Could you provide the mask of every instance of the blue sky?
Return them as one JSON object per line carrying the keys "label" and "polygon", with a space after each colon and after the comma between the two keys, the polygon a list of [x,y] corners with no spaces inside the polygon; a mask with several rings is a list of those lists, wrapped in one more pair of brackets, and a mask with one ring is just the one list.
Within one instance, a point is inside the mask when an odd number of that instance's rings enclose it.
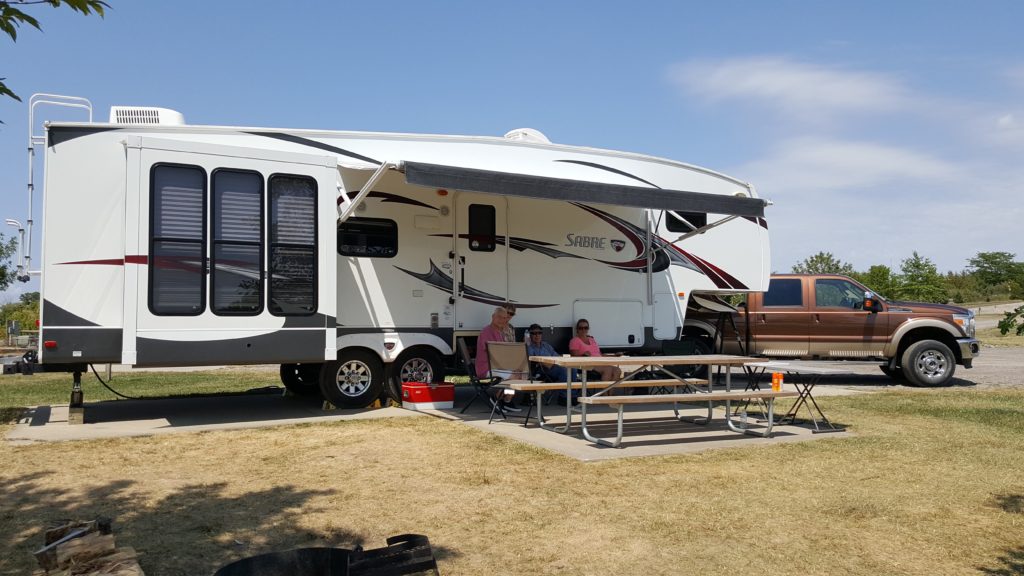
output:
{"label": "blue sky", "polygon": [[[781,271],[822,249],[862,270],[875,263],[896,267],[916,249],[943,270],[961,270],[979,251],[1009,251],[1024,259],[1024,160],[1024,44],[1020,32],[1024,3],[1015,1],[715,2],[325,2],[143,1],[109,0],[112,6],[104,20],[42,6],[26,7],[42,21],[43,33],[22,27],[17,44],[0,37],[0,77],[26,101],[36,91],[88,97],[102,121],[112,105],[149,105],[177,109],[190,124],[206,124],[493,135],[526,126],[540,129],[554,142],[635,151],[701,165],[750,182],[775,205],[768,209],[775,270]],[[8,98],[0,101],[0,203],[2,216],[25,220],[27,107]],[[65,113],[47,112],[51,119],[69,118]]]}

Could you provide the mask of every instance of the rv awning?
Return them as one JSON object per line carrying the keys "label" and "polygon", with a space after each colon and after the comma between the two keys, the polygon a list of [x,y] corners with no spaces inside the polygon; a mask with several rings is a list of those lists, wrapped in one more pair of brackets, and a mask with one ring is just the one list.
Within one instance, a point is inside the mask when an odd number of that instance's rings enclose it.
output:
{"label": "rv awning", "polygon": [[766,200],[755,198],[602,183],[483,170],[406,161],[403,166],[407,183],[420,186],[461,190],[500,195],[669,210],[710,213],[746,217],[763,217]]}

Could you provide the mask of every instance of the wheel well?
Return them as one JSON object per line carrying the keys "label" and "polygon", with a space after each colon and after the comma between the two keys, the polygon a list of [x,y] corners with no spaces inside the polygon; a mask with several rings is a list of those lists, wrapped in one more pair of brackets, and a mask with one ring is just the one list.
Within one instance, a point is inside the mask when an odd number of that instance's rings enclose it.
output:
{"label": "wheel well", "polygon": [[683,337],[692,337],[706,339],[710,341],[713,340],[712,334],[702,327],[694,326],[686,326],[683,330]]}
{"label": "wheel well", "polygon": [[361,352],[370,354],[377,358],[381,360],[382,365],[386,365],[384,361],[381,357],[380,353],[370,348],[362,346],[348,346],[338,350],[337,353],[338,358],[341,358],[344,353],[353,352]]}
{"label": "wheel well", "polygon": [[953,337],[947,331],[937,328],[925,327],[912,330],[903,336],[899,344],[896,355],[896,363],[901,363],[903,354],[912,344],[922,340],[935,340],[943,343],[951,350],[958,364],[962,363],[963,359],[958,345]]}
{"label": "wheel well", "polygon": [[418,344],[404,349],[397,357],[400,357],[411,352],[416,353],[424,351],[428,351],[434,354],[443,361],[445,356],[444,353],[435,347],[428,344]]}

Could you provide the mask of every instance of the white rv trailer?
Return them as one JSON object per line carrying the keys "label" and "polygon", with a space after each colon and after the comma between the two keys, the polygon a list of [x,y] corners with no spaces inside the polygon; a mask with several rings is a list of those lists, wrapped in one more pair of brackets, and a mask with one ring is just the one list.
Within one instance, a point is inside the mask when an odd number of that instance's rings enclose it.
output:
{"label": "white rv trailer", "polygon": [[403,380],[438,381],[451,363],[456,336],[475,336],[502,302],[515,303],[517,336],[534,321],[549,330],[547,338],[565,349],[576,319],[587,318],[600,345],[638,355],[679,349],[687,301],[693,291],[727,293],[765,290],[770,269],[765,204],[750,185],[708,169],[638,154],[554,144],[532,129],[515,130],[502,138],[204,126],[186,125],[181,115],[164,109],[114,108],[109,123],[50,123],[46,129],[43,209],[40,364],[122,363],[134,367],[281,363],[284,383],[298,392],[320,392],[338,406],[366,406],[386,389],[396,395]]}

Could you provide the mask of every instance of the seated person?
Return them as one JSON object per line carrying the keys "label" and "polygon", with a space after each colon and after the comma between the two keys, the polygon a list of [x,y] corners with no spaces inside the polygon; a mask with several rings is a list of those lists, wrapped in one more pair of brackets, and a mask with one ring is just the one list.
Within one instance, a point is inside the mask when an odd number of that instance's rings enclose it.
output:
{"label": "seated person", "polygon": [[[609,356],[615,356],[619,354],[602,354],[602,353],[595,339],[589,335],[590,322],[585,319],[579,319],[576,324],[576,336],[570,341],[569,349],[572,356],[584,356],[588,357]],[[598,373],[601,380],[611,381],[619,379],[622,374],[620,369],[615,366],[600,366],[589,369]]]}
{"label": "seated person", "polygon": [[508,315],[508,319],[502,331],[504,341],[510,342],[515,341],[515,330],[511,323],[512,318],[516,315],[516,305],[510,302],[507,302],[501,305],[506,311]]}
{"label": "seated person", "polygon": [[[532,324],[527,331],[529,336],[527,343],[528,352],[530,356],[546,356],[555,357],[560,356],[551,345],[543,340],[543,330],[539,324]],[[549,366],[537,363],[533,373],[551,382],[567,382],[567,370],[561,366]],[[566,391],[561,389],[558,394],[559,403],[564,405],[566,401]],[[579,396],[579,390],[572,390],[573,404]],[[573,380],[580,380],[574,369]]]}
{"label": "seated person", "polygon": [[[487,352],[487,342],[506,342],[504,334],[509,322],[509,314],[505,308],[499,306],[494,309],[490,324],[482,329],[477,339],[475,363],[475,370],[478,378],[486,378],[491,376],[491,372]],[[503,397],[499,399],[503,404],[503,410],[511,412],[520,412],[519,408],[514,405],[513,400],[515,392],[511,390],[504,390]],[[494,373],[494,376],[499,376],[503,378],[513,378],[524,377],[524,375]]]}

